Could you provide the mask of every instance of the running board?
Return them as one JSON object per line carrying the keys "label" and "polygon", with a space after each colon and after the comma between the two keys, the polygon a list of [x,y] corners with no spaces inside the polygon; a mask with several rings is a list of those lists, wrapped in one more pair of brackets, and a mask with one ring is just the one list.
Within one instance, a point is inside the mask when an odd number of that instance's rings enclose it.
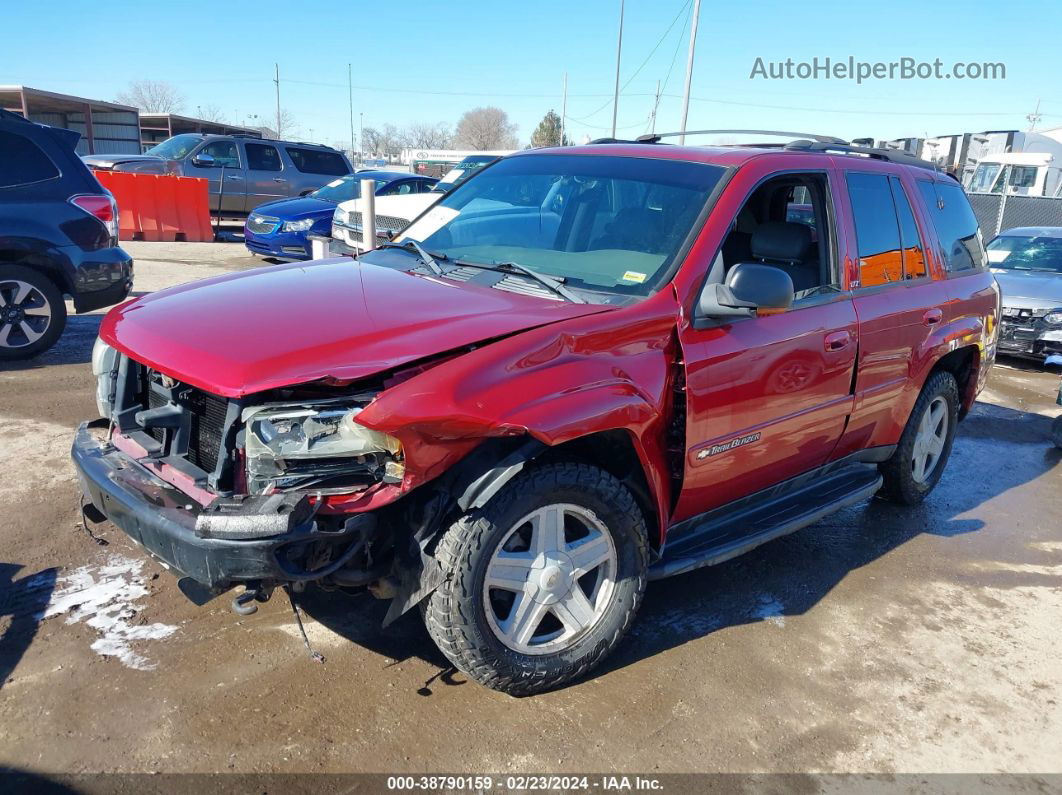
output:
{"label": "running board", "polygon": [[[778,486],[740,501],[735,505],[726,506],[690,520],[673,529],[659,559],[649,570],[648,579],[656,580],[727,561],[765,543],[813,524],[831,513],[870,498],[881,488],[883,480],[875,465],[855,464],[812,480],[803,478],[784,484],[780,494]],[[670,539],[677,529],[680,537]]]}

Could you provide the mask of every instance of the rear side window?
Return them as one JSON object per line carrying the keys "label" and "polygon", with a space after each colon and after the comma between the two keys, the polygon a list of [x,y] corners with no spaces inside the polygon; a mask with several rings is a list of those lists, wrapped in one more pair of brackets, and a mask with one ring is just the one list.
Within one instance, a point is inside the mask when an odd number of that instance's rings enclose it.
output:
{"label": "rear side window", "polygon": [[900,281],[903,277],[903,261],[898,223],[888,176],[880,174],[848,173],[847,181],[856,230],[858,250],[861,288],[872,287]]}
{"label": "rear side window", "polygon": [[926,276],[927,271],[923,247],[911,206],[900,181],[894,176],[889,178],[898,219],[903,253],[904,275],[906,279],[916,279]]}
{"label": "rear side window", "polygon": [[341,176],[350,172],[340,153],[326,151],[306,149],[288,146],[286,150],[297,170],[304,173]]}
{"label": "rear side window", "polygon": [[269,171],[282,171],[282,166],[278,150],[274,146],[266,144],[245,143],[248,162],[248,168],[252,170]]}
{"label": "rear side window", "polygon": [[938,183],[919,180],[918,185],[942,249],[942,255],[947,271],[960,271],[983,268],[986,261],[986,255],[975,215],[962,189],[958,184]]}
{"label": "rear side window", "polygon": [[60,173],[57,167],[45,153],[32,141],[24,136],[13,133],[0,131],[0,187],[10,187],[35,183],[58,178]]}

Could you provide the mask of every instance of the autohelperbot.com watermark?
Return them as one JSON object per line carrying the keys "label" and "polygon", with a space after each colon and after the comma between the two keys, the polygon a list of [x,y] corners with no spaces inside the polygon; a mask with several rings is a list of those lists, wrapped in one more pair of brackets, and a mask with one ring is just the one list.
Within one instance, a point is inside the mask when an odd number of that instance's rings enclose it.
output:
{"label": "autohelperbot.com watermark", "polygon": [[853,81],[858,84],[875,80],[1006,80],[1006,64],[1001,62],[959,61],[948,64],[939,58],[928,61],[906,56],[890,61],[863,61],[851,56],[838,59],[817,56],[809,60],[798,61],[792,58],[773,60],[757,57],[752,66],[749,78],[768,80],[824,80]]}

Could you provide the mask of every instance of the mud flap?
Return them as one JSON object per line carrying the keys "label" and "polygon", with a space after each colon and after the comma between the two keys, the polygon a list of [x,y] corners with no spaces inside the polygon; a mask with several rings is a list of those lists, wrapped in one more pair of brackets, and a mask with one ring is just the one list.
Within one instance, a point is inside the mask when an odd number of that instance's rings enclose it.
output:
{"label": "mud flap", "polygon": [[406,612],[414,607],[431,594],[442,582],[445,576],[442,567],[436,559],[426,554],[419,544],[416,549],[417,558],[402,569],[396,594],[392,599],[382,624],[385,628]]}

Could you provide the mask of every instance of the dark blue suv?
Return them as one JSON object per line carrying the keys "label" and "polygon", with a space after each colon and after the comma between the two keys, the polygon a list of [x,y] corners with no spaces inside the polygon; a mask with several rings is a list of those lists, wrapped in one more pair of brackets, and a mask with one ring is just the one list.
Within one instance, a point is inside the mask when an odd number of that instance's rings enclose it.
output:
{"label": "dark blue suv", "polygon": [[371,179],[376,181],[375,196],[395,195],[428,192],[437,181],[435,178],[391,171],[363,171],[342,177],[303,197],[270,202],[259,206],[250,214],[245,225],[245,245],[252,253],[281,260],[306,260],[313,257],[309,234],[329,236],[336,204],[359,197],[360,180]]}
{"label": "dark blue suv", "polygon": [[76,312],[87,312],[123,301],[131,291],[133,274],[131,258],[118,245],[118,209],[112,196],[100,184],[74,151],[80,134],[31,122],[18,115],[0,108],[0,361],[31,358],[55,344],[66,325],[67,313],[64,296],[71,296]]}

